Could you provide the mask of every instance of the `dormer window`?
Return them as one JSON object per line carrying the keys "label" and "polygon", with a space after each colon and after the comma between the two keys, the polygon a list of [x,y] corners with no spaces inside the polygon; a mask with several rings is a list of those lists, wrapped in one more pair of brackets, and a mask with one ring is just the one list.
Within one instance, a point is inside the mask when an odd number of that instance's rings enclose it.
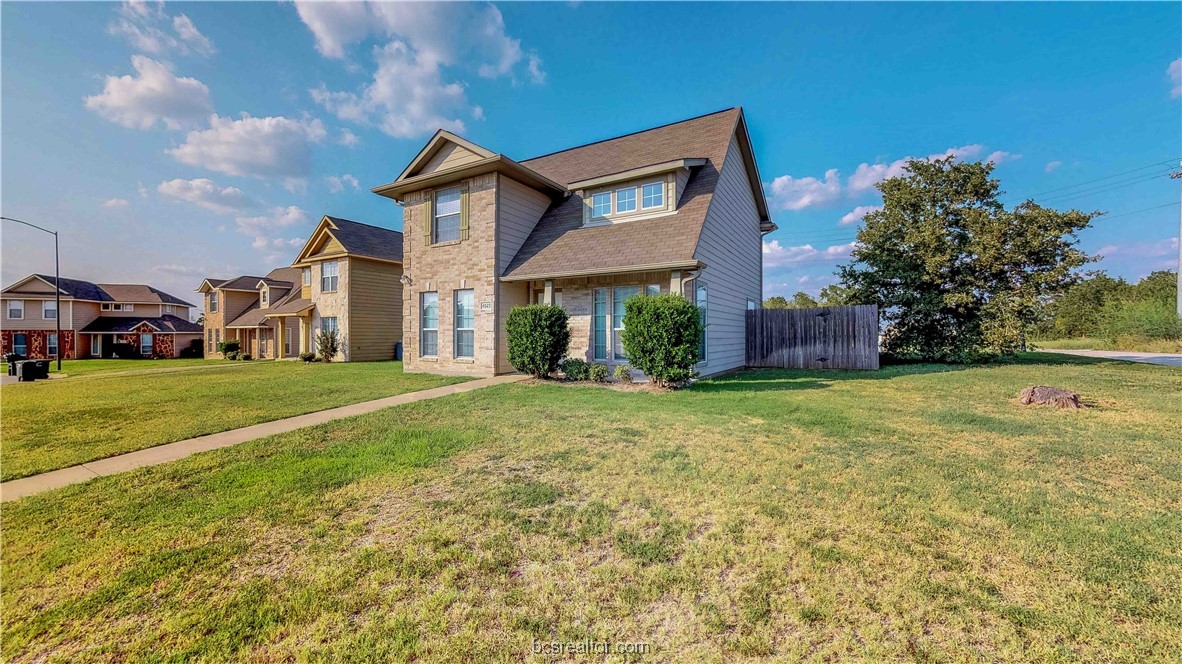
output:
{"label": "dormer window", "polygon": [[584,224],[596,225],[641,219],[671,214],[676,211],[676,191],[679,186],[675,171],[662,174],[649,174],[643,179],[636,179],[623,183],[603,183],[597,188],[583,190],[584,206]]}
{"label": "dormer window", "polygon": [[618,214],[636,211],[636,187],[620,188],[616,192],[616,203],[615,212]]}
{"label": "dormer window", "polygon": [[260,292],[260,304],[264,307],[268,306],[269,293],[269,289],[263,288]]}

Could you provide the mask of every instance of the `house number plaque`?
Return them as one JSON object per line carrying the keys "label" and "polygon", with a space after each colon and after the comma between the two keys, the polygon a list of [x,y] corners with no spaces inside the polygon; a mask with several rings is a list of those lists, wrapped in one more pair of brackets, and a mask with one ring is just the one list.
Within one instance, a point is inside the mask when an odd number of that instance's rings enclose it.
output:
{"label": "house number plaque", "polygon": [[493,308],[493,303],[490,301],[480,301],[480,312],[492,312]]}

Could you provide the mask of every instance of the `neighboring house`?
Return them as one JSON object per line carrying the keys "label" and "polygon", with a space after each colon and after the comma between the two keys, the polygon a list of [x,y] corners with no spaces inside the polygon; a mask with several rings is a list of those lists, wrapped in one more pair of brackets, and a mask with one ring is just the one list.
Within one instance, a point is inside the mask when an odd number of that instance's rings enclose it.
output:
{"label": "neighboring house", "polygon": [[491,375],[513,371],[508,361],[505,319],[512,306],[548,302],[565,308],[570,317],[572,339],[569,355],[613,366],[627,362],[620,340],[625,301],[635,294],[678,292],[698,304],[707,325],[698,370],[703,376],[744,366],[746,309],[757,307],[762,295],[762,235],[777,228],[770,218],[742,109],[735,108],[518,162],[441,129],[392,183],[372,190],[404,206],[405,270],[403,301],[406,371]]}
{"label": "neighboring house", "polygon": [[303,352],[317,352],[315,339],[321,331],[336,330],[341,346],[335,360],[354,361],[394,359],[396,344],[402,340],[402,233],[335,217],[324,216],[290,267],[273,270],[264,277],[242,276],[227,280],[206,279],[198,290],[205,295],[206,356],[219,357],[218,343],[235,338],[241,342],[241,349],[257,358],[287,359]]}
{"label": "neighboring house", "polygon": [[[60,282],[61,312],[56,307],[55,277],[35,273],[0,291],[3,304],[3,324],[0,328],[0,353],[14,352],[33,358],[53,358],[59,353],[63,359],[110,358],[117,351],[115,344],[133,345],[143,356],[174,357],[201,337],[202,327],[189,321],[190,311],[194,305],[147,285],[131,284],[98,284],[82,280],[62,278]],[[59,316],[62,330],[60,340],[56,332]]]}

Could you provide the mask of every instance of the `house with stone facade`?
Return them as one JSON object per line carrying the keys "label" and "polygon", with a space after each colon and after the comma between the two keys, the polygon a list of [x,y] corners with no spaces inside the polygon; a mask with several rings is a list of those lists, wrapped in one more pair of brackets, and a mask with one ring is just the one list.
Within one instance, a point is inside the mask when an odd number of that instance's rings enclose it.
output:
{"label": "house with stone facade", "polygon": [[337,217],[324,216],[289,267],[276,268],[264,276],[243,275],[229,279],[206,278],[197,290],[204,297],[206,357],[222,357],[218,344],[228,340],[239,340],[241,351],[263,360],[293,358],[304,352],[318,352],[315,341],[320,332],[335,330],[341,345],[335,361],[393,360],[396,344],[402,340],[402,233]]}
{"label": "house with stone facade", "polygon": [[392,183],[372,189],[404,208],[402,313],[405,370],[486,376],[510,372],[504,322],[512,307],[538,302],[562,306],[568,314],[573,335],[569,355],[610,366],[628,363],[620,341],[626,299],[656,293],[678,293],[698,304],[706,325],[698,371],[706,376],[744,365],[746,309],[758,307],[762,296],[762,235],[774,230],[742,109],[732,109],[518,161],[443,130],[438,131]]}
{"label": "house with stone facade", "polygon": [[[201,338],[202,327],[188,320],[194,305],[148,285],[136,284],[100,284],[78,279],[61,278],[58,287],[54,276],[33,274],[0,291],[3,310],[0,328],[0,353],[14,352],[33,359],[49,359],[61,354],[62,359],[109,358],[118,352],[116,344],[132,346],[141,357],[178,357],[182,350]],[[60,321],[61,339],[56,333]],[[61,310],[57,308],[60,294]]]}

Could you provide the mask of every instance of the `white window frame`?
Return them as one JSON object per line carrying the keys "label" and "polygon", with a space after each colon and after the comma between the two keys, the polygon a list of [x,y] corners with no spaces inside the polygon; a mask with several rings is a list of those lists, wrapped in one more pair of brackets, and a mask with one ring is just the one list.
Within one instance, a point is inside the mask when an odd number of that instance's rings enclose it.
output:
{"label": "white window frame", "polygon": [[165,306],[164,304],[164,313],[167,314],[173,314],[175,311],[175,306],[170,304],[166,304]]}
{"label": "white window frame", "polygon": [[[28,333],[13,333],[13,341],[12,352],[28,357]],[[17,350],[18,345],[17,340],[18,337],[24,337],[24,343],[20,345],[23,349],[23,352]]]}
{"label": "white window frame", "polygon": [[49,320],[57,320],[57,304],[55,300],[44,300],[42,303],[42,318]]}
{"label": "white window frame", "polygon": [[59,341],[56,333],[48,333],[46,339],[46,349],[48,357],[56,357],[60,351]]}
{"label": "white window frame", "polygon": [[[613,194],[610,190],[605,192],[599,192],[592,194],[592,209],[591,216],[595,219],[603,219],[611,216],[613,207]],[[600,202],[596,200],[601,198],[606,198],[606,207],[607,209],[605,213],[599,213]]]}
{"label": "white window frame", "polygon": [[[614,214],[620,215],[627,214],[631,214],[637,212],[639,208],[639,202],[637,194],[638,190],[638,186],[631,186],[627,187],[621,187],[616,189],[613,196],[615,205],[614,208]],[[632,207],[629,209],[621,209],[620,204],[621,204],[620,193],[629,191],[633,194],[631,199]]]}
{"label": "white window frame", "polygon": [[747,298],[747,310],[754,310],[758,308],[756,300],[751,298]]}
{"label": "white window frame", "polygon": [[209,295],[209,312],[217,312],[219,304],[218,291],[212,291]]}
{"label": "white window frame", "polygon": [[[7,300],[8,304],[6,306],[6,315],[9,320],[23,320],[24,316],[25,308],[23,300]],[[19,315],[14,316],[13,314],[14,310],[13,305],[17,305],[16,309],[19,309]]]}
{"label": "white window frame", "polygon": [[644,293],[647,296],[653,296],[661,294],[661,288],[659,284],[649,284],[645,286]]}
{"label": "white window frame", "polygon": [[[339,337],[339,324],[338,317],[334,316],[320,317],[320,329],[321,333],[327,333],[331,331],[335,331]],[[327,325],[328,321],[331,321],[331,325]]]}
{"label": "white window frame", "polygon": [[[111,303],[102,303],[101,306],[101,311],[111,311]],[[212,309],[210,310],[212,311],[216,311],[216,308]]]}
{"label": "white window frame", "polygon": [[[337,260],[322,262],[320,266],[321,270],[321,285],[320,283],[321,292],[337,292],[339,285],[339,266]],[[329,266],[331,266],[331,274],[327,274]]]}
{"label": "white window frame", "polygon": [[623,290],[636,289],[619,302],[622,308],[629,298],[645,293],[643,287],[638,285],[626,285],[624,286],[616,286],[612,288],[608,330],[609,330],[609,356],[617,363],[627,363],[628,359],[623,353],[623,347],[622,340],[618,345],[614,342],[619,331],[621,338],[624,328],[623,319],[626,314],[620,316],[620,327],[615,327],[615,311],[617,299],[617,292]]}
{"label": "white window frame", "polygon": [[[662,179],[657,181],[647,182],[643,184],[639,185],[641,210],[648,210],[663,209],[666,205],[666,200],[665,183]],[[647,196],[645,192],[645,188],[656,185],[659,189],[659,203],[651,206],[645,204],[644,201]]]}
{"label": "white window frame", "polygon": [[[152,355],[154,346],[154,333],[140,333],[138,343],[140,355]],[[144,350],[144,342],[146,337],[148,341],[148,348],[146,353]]]}
{"label": "white window frame", "polygon": [[[431,244],[447,244],[462,241],[463,217],[463,186],[455,186],[435,190],[432,194],[432,213]],[[455,192],[457,211],[444,214],[440,214],[439,205],[439,198],[441,194],[449,194]],[[455,238],[440,239],[440,219],[449,218],[455,217]]]}
{"label": "white window frame", "polygon": [[260,304],[267,307],[269,298],[269,289],[265,288],[260,289]]}
{"label": "white window frame", "polygon": [[[453,343],[454,357],[458,359],[475,359],[475,321],[476,317],[474,289],[460,289],[453,292],[454,308],[453,329]],[[471,321],[472,327],[461,327],[461,314],[460,310],[461,300],[464,296],[470,297]],[[472,336],[471,354],[463,355],[460,351],[460,332],[470,332]]]}
{"label": "white window frame", "polygon": [[[420,357],[437,358],[439,346],[438,342],[439,322],[439,300],[437,291],[425,291],[420,294],[419,302],[420,340],[419,347]],[[428,300],[432,300],[435,307],[434,327],[427,327],[428,320],[426,315]],[[434,332],[434,353],[427,353],[426,332]]]}
{"label": "white window frame", "polygon": [[706,364],[708,360],[708,285],[700,280],[695,283],[695,304],[698,308],[701,316],[703,332],[699,350],[700,351],[699,364]]}
{"label": "white window frame", "polygon": [[[102,335],[95,334],[90,336],[90,356],[95,357],[101,356],[101,343]],[[210,331],[211,339],[212,337],[212,331]]]}
{"label": "white window frame", "polygon": [[124,304],[123,306],[123,310],[126,311],[133,311],[134,309],[134,304]]}

